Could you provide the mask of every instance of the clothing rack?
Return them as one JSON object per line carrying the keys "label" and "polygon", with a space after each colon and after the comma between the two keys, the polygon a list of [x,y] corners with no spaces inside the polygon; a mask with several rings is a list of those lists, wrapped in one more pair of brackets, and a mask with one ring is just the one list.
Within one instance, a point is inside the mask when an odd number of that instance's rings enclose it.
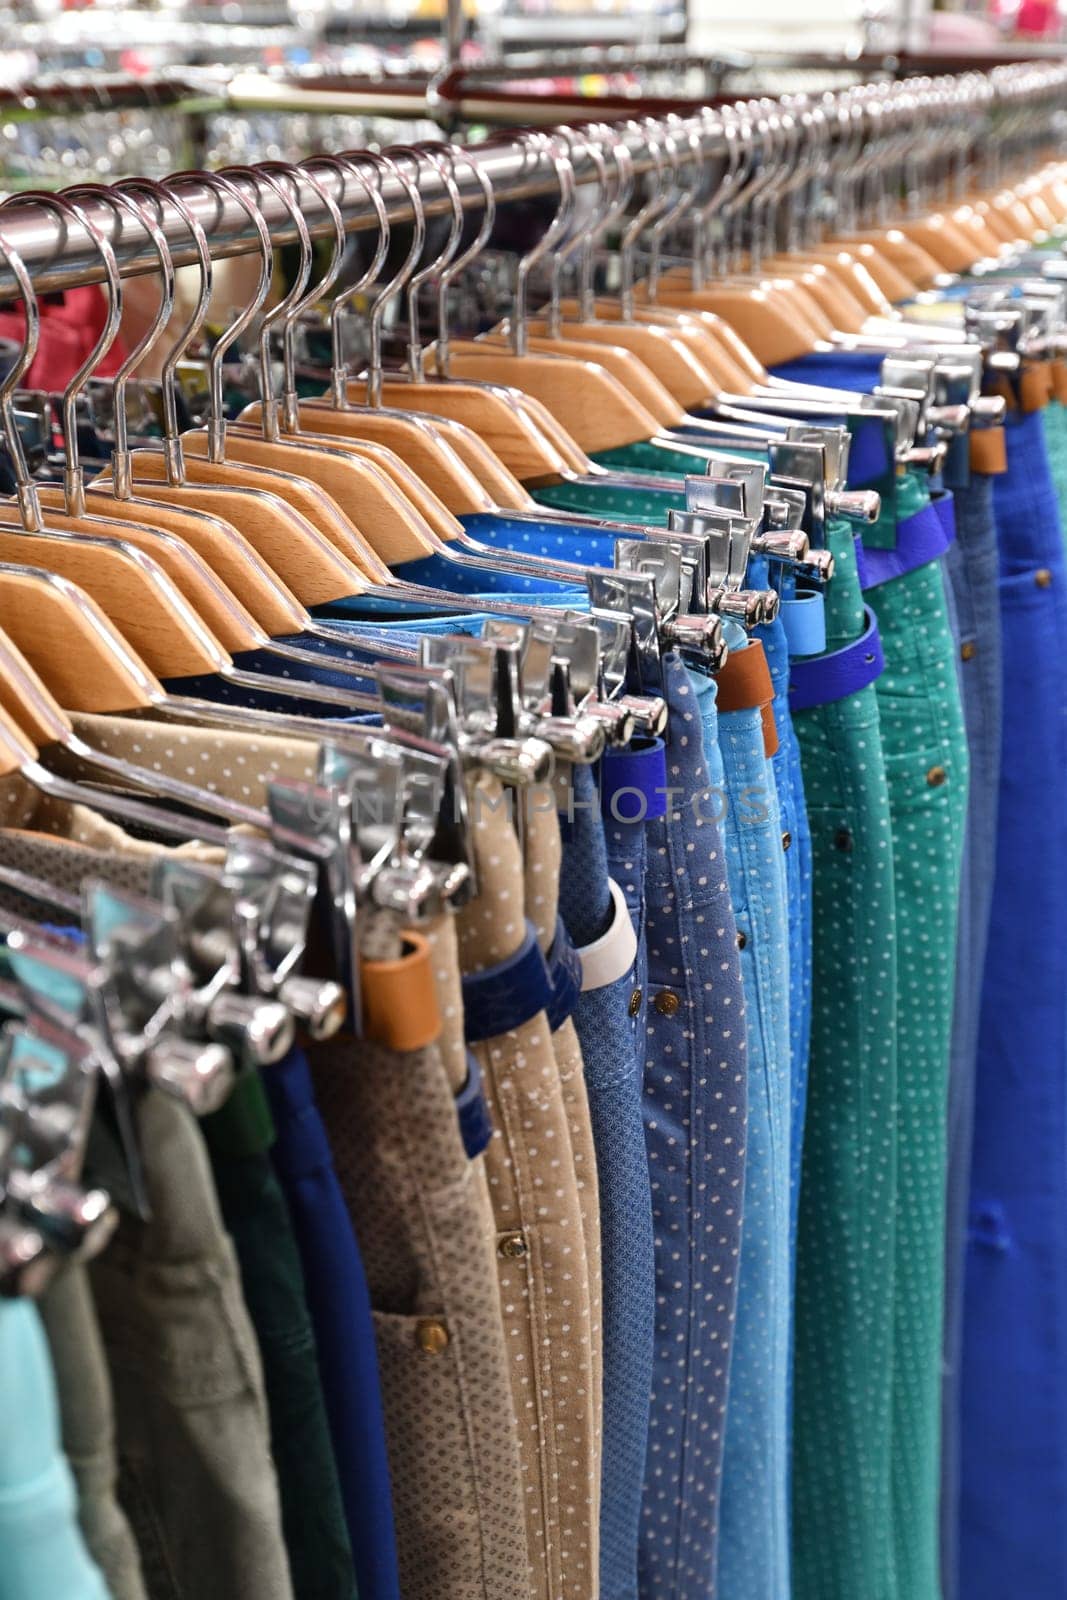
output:
{"label": "clothing rack", "polygon": [[[980,146],[979,131],[997,111],[1042,115],[1060,108],[1067,97],[1067,64],[1055,63],[999,69],[990,74],[928,80],[923,86],[882,84],[843,90],[820,101],[831,139],[843,137],[837,110],[850,109],[849,141],[856,139],[856,117],[864,118],[873,139],[894,107],[909,118],[945,114],[972,118],[973,146]],[[41,293],[104,280],[99,251],[77,221],[61,218],[44,203],[28,201],[4,218],[3,235],[17,251]],[[532,146],[530,141],[500,139],[470,149],[473,161],[492,186],[498,204],[557,192],[558,180],[549,146]],[[233,198],[222,198],[193,174],[175,178],[173,188],[208,232],[216,258],[244,254],[255,248],[257,235],[243,207]],[[112,245],[123,276],[154,271],[159,258],[142,226],[104,201],[84,200],[86,214]],[[690,102],[656,102],[643,102],[644,113],[691,113],[672,129],[678,140],[697,139],[704,162],[724,158],[730,146],[722,117]],[[373,228],[377,221],[362,178],[324,167],[317,176],[342,211],[349,232]],[[255,200],[277,245],[294,241],[298,233],[284,203],[273,191],[257,188],[253,169],[233,175],[237,187]],[[196,260],[185,222],[161,194],[159,217],[177,265]],[[663,158],[639,123],[631,118],[620,131],[639,174],[654,169]],[[450,208],[445,185],[431,163],[419,161],[418,182],[426,217],[441,216]],[[557,124],[576,112],[610,114],[627,105],[625,99],[579,103],[540,97],[547,119]],[[386,172],[378,178],[391,223],[411,220],[411,208],[400,183]],[[474,171],[460,153],[454,168],[465,208],[476,209],[484,202]],[[570,155],[577,185],[596,181],[599,169],[579,141]],[[310,193],[299,202],[309,207],[307,223],[314,236],[327,235],[332,225],[319,199]],[[528,106],[524,96],[495,93],[496,104],[507,104],[513,123]],[[16,288],[9,265],[0,263],[0,297],[9,298]],[[494,99],[494,91],[482,91],[475,106]],[[458,102],[465,116],[475,109],[465,97]],[[759,138],[757,129],[744,137]]]}

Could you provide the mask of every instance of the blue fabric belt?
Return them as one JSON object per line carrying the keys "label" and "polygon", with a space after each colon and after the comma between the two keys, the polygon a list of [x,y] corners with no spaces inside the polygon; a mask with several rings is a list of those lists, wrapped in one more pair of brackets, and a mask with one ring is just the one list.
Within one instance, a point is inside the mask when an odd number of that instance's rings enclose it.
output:
{"label": "blue fabric belt", "polygon": [[491,1140],[493,1127],[482,1088],[481,1070],[476,1056],[468,1050],[467,1055],[468,1074],[466,1082],[455,1098],[455,1102],[461,1134],[468,1159],[473,1159],[483,1152]]}
{"label": "blue fabric belt", "polygon": [[810,591],[782,601],[779,613],[783,624],[790,658],[821,655],[826,649],[825,603],[822,593]]}
{"label": "blue fabric belt", "polygon": [[603,813],[618,822],[641,822],[665,816],[667,807],[667,775],[664,743],[662,739],[637,737],[625,747],[606,751],[601,764],[601,806]]}
{"label": "blue fabric belt", "polygon": [[861,539],[856,540],[857,565],[862,589],[867,590],[906,574],[937,559],[944,554],[955,538],[955,519],[951,493],[945,491],[913,515],[902,520],[897,526],[895,547],[890,549],[865,549]]}
{"label": "blue fabric belt", "polygon": [[884,669],[885,663],[876,617],[870,607],[865,607],[867,625],[863,634],[852,643],[839,650],[823,656],[793,663],[790,670],[789,707],[792,712],[808,709],[842,699],[859,691],[875,681]]}
{"label": "blue fabric belt", "polygon": [[556,933],[547,958],[542,953],[533,924],[527,921],[525,939],[512,956],[502,963],[462,979],[466,1039],[470,1042],[484,1041],[516,1029],[544,1010],[553,1032],[558,1029],[575,1008],[581,987],[581,959],[567,936],[561,921],[557,919]]}

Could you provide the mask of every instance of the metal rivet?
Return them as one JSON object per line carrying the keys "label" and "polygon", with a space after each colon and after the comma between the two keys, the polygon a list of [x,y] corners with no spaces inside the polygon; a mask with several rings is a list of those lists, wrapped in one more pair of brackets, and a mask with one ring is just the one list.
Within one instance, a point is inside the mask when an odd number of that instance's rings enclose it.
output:
{"label": "metal rivet", "polygon": [[636,988],[631,995],[628,1006],[628,1013],[631,1018],[636,1017],[641,1007],[643,996],[641,988]]}
{"label": "metal rivet", "polygon": [[529,1251],[524,1235],[517,1231],[505,1235],[498,1241],[498,1254],[506,1259],[524,1259]]}
{"label": "metal rivet", "polygon": [[974,658],[977,652],[977,644],[973,641],[965,641],[961,644],[960,651],[961,658],[966,662]]}
{"label": "metal rivet", "polygon": [[434,1355],[442,1353],[447,1347],[450,1341],[449,1331],[443,1321],[435,1319],[423,1319],[417,1323],[415,1336],[417,1345],[423,1353]]}
{"label": "metal rivet", "polygon": [[680,1003],[678,996],[669,990],[663,990],[654,995],[652,1003],[657,1012],[666,1017],[671,1017],[678,1011]]}
{"label": "metal rivet", "polygon": [[1040,588],[1046,588],[1050,586],[1052,581],[1052,575],[1050,569],[1042,568],[1036,571],[1034,575],[1035,584]]}
{"label": "metal rivet", "polygon": [[781,838],[783,851],[788,851],[792,843],[792,837],[790,831],[783,831]]}
{"label": "metal rivet", "polygon": [[934,787],[938,787],[944,784],[947,780],[947,774],[943,766],[935,765],[928,770],[926,774],[926,781],[929,786]]}
{"label": "metal rivet", "polygon": [[835,834],[834,841],[835,847],[839,850],[847,852],[851,852],[854,847],[854,843],[852,834],[850,830],[846,828],[839,828]]}
{"label": "metal rivet", "polygon": [[747,936],[743,931],[738,930],[736,936],[736,945],[739,950],[745,949],[748,943]]}

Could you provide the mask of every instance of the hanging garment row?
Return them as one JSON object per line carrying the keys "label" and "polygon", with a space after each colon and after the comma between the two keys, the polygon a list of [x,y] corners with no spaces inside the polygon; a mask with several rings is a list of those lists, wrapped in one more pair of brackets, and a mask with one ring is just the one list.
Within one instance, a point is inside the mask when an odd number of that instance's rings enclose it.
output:
{"label": "hanging garment row", "polygon": [[[472,147],[437,143],[16,197],[0,206],[0,289],[8,294],[0,417],[12,493],[0,503],[0,1392],[0,1600],[712,1600],[1061,1600],[1067,1586],[1067,1171],[1067,814],[1063,811],[1067,333],[1067,169],[1056,149],[1067,71],[1048,66],[520,135]],[[152,270],[159,305],[131,322],[127,273]],[[219,259],[237,253],[243,297],[216,311]],[[96,320],[73,308],[103,283]]]}

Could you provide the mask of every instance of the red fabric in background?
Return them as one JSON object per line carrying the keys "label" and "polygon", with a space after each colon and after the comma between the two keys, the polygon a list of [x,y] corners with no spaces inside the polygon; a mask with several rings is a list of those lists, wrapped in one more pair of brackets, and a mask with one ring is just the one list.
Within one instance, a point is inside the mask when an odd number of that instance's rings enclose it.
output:
{"label": "red fabric in background", "polygon": [[[107,313],[107,303],[102,289],[97,284],[65,290],[62,303],[43,302],[40,306],[41,328],[37,354],[22,382],[21,387],[56,392],[65,388],[93,348],[103,330]],[[22,305],[0,311],[0,335],[22,345],[26,336],[25,314]],[[127,352],[120,335],[96,368],[96,376],[114,376]]]}

